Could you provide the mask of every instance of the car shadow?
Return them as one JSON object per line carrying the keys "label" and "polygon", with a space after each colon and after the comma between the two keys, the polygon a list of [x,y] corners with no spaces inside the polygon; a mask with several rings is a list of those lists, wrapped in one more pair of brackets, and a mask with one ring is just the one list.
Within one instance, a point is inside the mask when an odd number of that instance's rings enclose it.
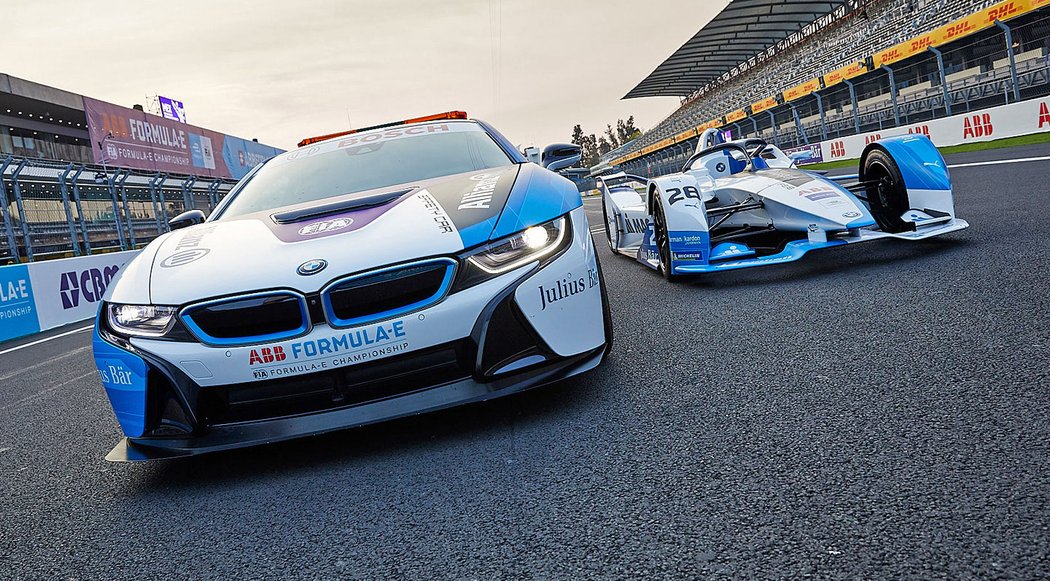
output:
{"label": "car shadow", "polygon": [[[353,464],[392,454],[413,454],[451,444],[458,440],[491,438],[495,446],[512,430],[525,424],[557,422],[558,417],[574,417],[594,406],[604,386],[614,384],[608,365],[604,364],[584,374],[508,396],[384,422],[270,444],[177,459],[153,461],[128,467],[140,473],[128,481],[132,486],[126,492],[133,495],[186,488],[221,487],[249,480],[255,482],[292,476],[298,473]],[[610,353],[606,363],[615,357]]]}

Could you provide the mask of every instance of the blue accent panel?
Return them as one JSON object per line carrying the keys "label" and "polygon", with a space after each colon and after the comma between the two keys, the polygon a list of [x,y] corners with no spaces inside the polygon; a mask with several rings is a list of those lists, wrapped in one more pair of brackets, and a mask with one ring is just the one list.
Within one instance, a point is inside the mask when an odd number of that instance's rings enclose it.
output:
{"label": "blue accent panel", "polygon": [[727,163],[731,174],[736,174],[742,172],[746,167],[746,163],[742,160],[738,160],[733,156],[729,150],[723,150],[722,152],[727,159]]}
{"label": "blue accent panel", "polygon": [[875,225],[876,221],[869,216],[867,217],[862,217],[848,223],[846,226],[847,229],[862,228]]}
{"label": "blue accent panel", "polygon": [[708,262],[711,252],[709,232],[703,231],[669,231],[668,236],[670,249],[672,256],[672,265],[676,266],[684,262],[691,264],[699,263],[704,264]]}
{"label": "blue accent panel", "polygon": [[637,252],[636,259],[646,266],[655,270],[659,266],[649,261],[659,261],[659,251],[653,241],[654,231],[652,222],[650,221],[643,236],[643,240]]}
{"label": "blue accent panel", "polygon": [[[337,280],[330,284],[321,292],[321,296],[326,318],[330,326],[341,328],[356,326],[397,317],[418,310],[431,306],[441,301],[446,295],[451,287],[456,269],[457,262],[451,259],[441,258],[410,263],[351,276]],[[366,277],[420,265],[445,263],[446,269],[439,289],[431,296],[411,304],[382,312],[349,319],[341,319],[335,313],[331,302],[330,291],[347,282]]]}
{"label": "blue accent panel", "polygon": [[674,272],[678,274],[696,274],[778,264],[795,261],[799,259],[809,251],[817,249],[844,245],[848,243],[843,240],[830,240],[826,242],[810,242],[805,239],[788,243],[780,253],[761,257],[710,264],[692,264],[676,266]]}
{"label": "blue accent panel", "polygon": [[720,260],[735,259],[750,257],[756,255],[755,251],[745,244],[741,242],[723,242],[714,247],[711,251],[710,261],[712,262]]}
{"label": "blue accent panel", "polygon": [[488,219],[470,226],[460,229],[459,234],[463,243],[464,248],[468,248],[488,242],[498,219],[498,214]]}
{"label": "blue accent panel", "polygon": [[0,341],[11,339],[39,332],[40,330],[33,290],[27,265],[12,265],[0,267]]}
{"label": "blue accent panel", "polygon": [[756,157],[752,159],[752,165],[756,170],[760,170],[769,169],[769,165],[765,159],[761,157]]}
{"label": "blue accent panel", "polygon": [[491,235],[491,240],[499,239],[521,231],[529,227],[545,223],[582,206],[582,199],[577,188],[571,181],[532,163],[522,165],[517,179],[511,191],[505,207]]}
{"label": "blue accent panel", "polygon": [[[187,307],[178,315],[180,319],[195,337],[205,344],[217,346],[233,346],[272,342],[289,339],[300,336],[308,332],[311,327],[309,312],[305,297],[297,293],[289,291],[273,291],[234,296],[200,303]],[[292,330],[262,335],[230,338],[213,337],[197,325],[192,316],[195,311],[205,307],[229,303],[251,298],[260,298],[270,296],[295,297],[298,301],[301,314],[301,323],[299,327]]]}
{"label": "blue accent panel", "polygon": [[98,320],[96,320],[93,342],[93,347],[95,362],[102,384],[110,401],[118,422],[126,436],[133,438],[142,436],[145,429],[147,365],[143,359],[131,352],[116,346],[102,339],[98,330]]}
{"label": "blue accent panel", "polygon": [[904,177],[905,186],[909,189],[950,190],[951,186],[949,174],[946,163],[940,153],[929,138],[920,134],[913,134],[882,139],[876,142],[890,153]]}

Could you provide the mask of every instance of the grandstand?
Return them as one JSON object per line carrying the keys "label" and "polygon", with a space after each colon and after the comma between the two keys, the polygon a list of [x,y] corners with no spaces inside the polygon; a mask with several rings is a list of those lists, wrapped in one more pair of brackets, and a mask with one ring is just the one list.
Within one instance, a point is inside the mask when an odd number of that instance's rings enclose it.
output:
{"label": "grandstand", "polygon": [[599,168],[616,164],[637,173],[653,175],[678,170],[695,145],[696,136],[709,126],[732,130],[734,137],[758,136],[785,148],[926,121],[931,119],[1050,94],[1047,57],[1050,40],[1050,0],[975,1],[969,0],[871,0],[782,2],[778,0],[735,0],[624,97],[674,96],[684,99],[680,107],[637,139],[602,156]]}

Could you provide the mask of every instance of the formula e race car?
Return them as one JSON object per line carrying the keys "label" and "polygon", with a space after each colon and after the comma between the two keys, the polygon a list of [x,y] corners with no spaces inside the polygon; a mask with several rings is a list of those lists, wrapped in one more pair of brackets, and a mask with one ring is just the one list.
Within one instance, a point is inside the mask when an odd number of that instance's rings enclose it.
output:
{"label": "formula e race car", "polygon": [[458,111],[303,141],[299,149],[276,156],[252,170],[208,216],[195,209],[171,220],[172,231],[146,246],[109,287],[97,319],[93,350],[100,377],[125,437],[106,459],[120,461],[173,457],[277,441],[493,398],[570,377],[598,366],[612,342],[604,284],[577,187],[552,171],[579,160],[579,149],[570,145],[547,148],[542,166],[529,162],[495,129]]}
{"label": "formula e race car", "polygon": [[687,160],[681,173],[648,179],[619,172],[596,179],[602,198],[606,233],[610,248],[661,272],[665,278],[784,263],[797,260],[810,250],[887,238],[919,240],[967,228],[967,222],[956,217],[949,172],[943,158],[928,138],[919,134],[885,139],[870,144],[862,154],[859,175],[832,177],[801,169],[780,149],[758,138],[724,142],[719,131],[711,128],[703,133],[695,153]]}

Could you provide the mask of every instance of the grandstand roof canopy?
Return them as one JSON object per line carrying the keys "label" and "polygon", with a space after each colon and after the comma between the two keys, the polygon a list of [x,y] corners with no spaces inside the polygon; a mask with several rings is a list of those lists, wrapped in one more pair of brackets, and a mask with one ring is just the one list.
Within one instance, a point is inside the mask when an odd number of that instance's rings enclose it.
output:
{"label": "grandstand roof canopy", "polygon": [[627,94],[624,98],[659,96],[686,96],[729,71],[739,64],[760,53],[848,1],[843,0],[733,0],[729,5]]}

